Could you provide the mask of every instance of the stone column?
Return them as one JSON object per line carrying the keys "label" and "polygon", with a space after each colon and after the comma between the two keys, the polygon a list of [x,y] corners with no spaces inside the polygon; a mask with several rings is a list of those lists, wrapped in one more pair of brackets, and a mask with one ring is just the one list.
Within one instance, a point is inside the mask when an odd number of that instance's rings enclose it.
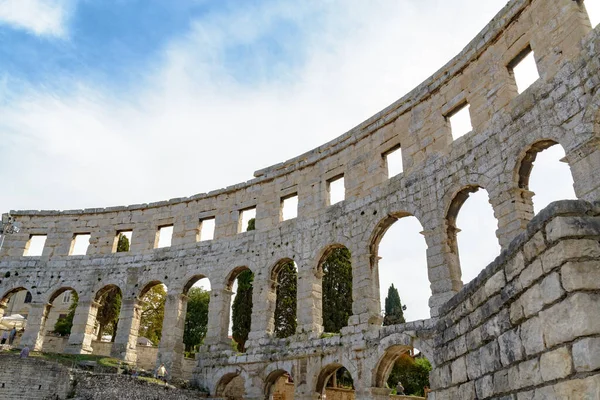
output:
{"label": "stone column", "polygon": [[349,318],[348,325],[363,325],[366,327],[381,327],[383,320],[381,314],[381,310],[379,296],[379,285],[378,268],[370,268],[373,263],[375,267],[378,261],[377,255],[373,255],[366,253],[361,254],[353,254],[351,259],[352,265],[352,271],[353,291],[352,295],[353,301],[352,307],[353,315]]}
{"label": "stone column", "polygon": [[597,201],[600,197],[600,140],[596,139],[591,141],[568,153],[565,157],[569,164],[574,181],[574,187],[575,193],[578,199],[590,201]]}
{"label": "stone column", "polygon": [[458,255],[457,248],[453,251],[448,239],[448,234],[446,230],[447,225],[445,223],[437,225],[435,229],[423,231],[427,245],[427,256],[428,274],[432,295],[429,300],[429,304],[431,312],[431,317],[437,317],[439,308],[443,304],[456,294],[462,287],[460,264]]}
{"label": "stone column", "polygon": [[312,269],[302,269],[299,262],[298,265],[297,298],[297,333],[313,333],[317,335],[321,334],[323,330],[322,315],[322,282],[323,272]]}
{"label": "stone column", "polygon": [[27,345],[31,351],[41,351],[43,346],[45,326],[50,305],[45,303],[30,303],[30,310],[27,321],[27,326],[21,339],[20,346],[23,347]]}
{"label": "stone column", "polygon": [[231,300],[233,292],[229,289],[222,286],[212,286],[211,291],[211,299],[209,305],[207,333],[205,339],[205,344],[215,348],[230,349],[230,341],[228,338],[228,333],[230,317]]}
{"label": "stone column", "polygon": [[501,248],[505,249],[515,237],[526,230],[527,225],[534,215],[533,203],[532,198],[535,194],[528,190],[514,187],[503,191],[492,196],[490,193],[490,202],[494,210],[494,214],[498,222],[498,228],[496,232]]}
{"label": "stone column", "polygon": [[111,351],[111,356],[122,360],[128,363],[135,364],[137,359],[136,348],[141,315],[141,305],[139,299],[136,298],[132,299],[123,299],[120,312],[116,336]]}
{"label": "stone column", "polygon": [[272,336],[274,329],[274,315],[276,303],[276,292],[277,282],[270,279],[264,280],[255,280],[254,283],[252,299],[253,303],[251,322],[251,328],[246,346],[248,350],[260,347],[259,340],[265,338]]}
{"label": "stone column", "polygon": [[163,363],[168,372],[169,377],[181,377],[184,348],[183,339],[187,306],[187,296],[179,293],[168,293],[165,304],[161,341],[160,341],[156,363],[157,368]]}
{"label": "stone column", "polygon": [[91,344],[94,337],[95,325],[97,313],[100,306],[101,305],[94,300],[80,300],[78,303],[73,320],[73,324],[67,347],[65,349],[65,353],[70,354],[91,354],[93,350]]}

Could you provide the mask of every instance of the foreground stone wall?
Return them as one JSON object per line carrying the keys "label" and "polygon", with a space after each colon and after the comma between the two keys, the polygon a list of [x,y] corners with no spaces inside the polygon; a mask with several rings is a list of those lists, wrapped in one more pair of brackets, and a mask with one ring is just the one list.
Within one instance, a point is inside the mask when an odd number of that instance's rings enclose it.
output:
{"label": "foreground stone wall", "polygon": [[[463,51],[415,90],[340,137],[294,159],[256,172],[253,180],[205,194],[140,205],[68,211],[10,211],[21,232],[6,236],[0,259],[0,307],[18,290],[29,290],[33,296],[23,341],[34,349],[42,349],[50,304],[65,290],[75,290],[80,297],[66,353],[91,353],[97,301],[107,288],[118,287],[123,295],[118,330],[111,354],[134,364],[142,296],[152,286],[163,282],[168,289],[163,333],[157,356],[176,377],[184,370],[182,339],[188,289],[200,278],[209,278],[212,287],[207,334],[194,378],[215,393],[236,377],[243,377],[246,398],[264,398],[267,387],[285,370],[294,377],[296,398],[311,399],[319,395],[329,374],[344,365],[354,378],[357,398],[389,398],[384,379],[397,356],[416,346],[446,370],[453,361],[460,367],[460,355],[454,354],[450,337],[457,328],[461,334],[503,311],[503,301],[474,309],[473,326],[454,319],[457,311],[444,305],[458,294],[460,300],[475,283],[463,288],[456,236],[456,217],[469,193],[485,188],[498,223],[497,238],[507,255],[531,228],[534,213],[528,181],[536,154],[554,143],[564,148],[579,200],[600,201],[600,28],[592,29],[582,1],[512,0]],[[410,215],[419,219],[427,246],[427,266],[431,292],[429,303],[432,320],[381,328],[378,273],[378,245],[386,230],[398,219]],[[352,315],[340,336],[323,339],[320,263],[332,248],[344,246],[352,252],[353,294]],[[244,268],[255,272],[252,321],[247,354],[239,355],[231,352],[228,330],[232,282]],[[277,266],[292,259],[298,268],[297,333],[282,341],[273,337]],[[511,66],[527,48],[533,50],[541,79],[518,95]],[[454,141],[447,117],[468,102],[473,130]],[[405,172],[388,179],[385,155],[400,146]],[[566,376],[528,386],[509,383],[511,390],[536,390],[556,381],[557,385],[582,375],[575,366]],[[298,218],[282,222],[281,201],[290,195],[298,195]],[[345,201],[329,205],[329,183],[342,175],[345,182]],[[91,234],[87,255],[70,256],[75,234]],[[256,207],[256,232],[240,232],[242,211]],[[30,235],[48,235],[40,257],[27,257]],[[118,232],[133,230],[131,252],[114,253]],[[167,248],[156,249],[159,227],[173,225],[172,245]],[[487,365],[482,371],[474,370],[462,384],[467,391],[472,382],[487,381],[492,373]],[[202,239],[201,227],[206,218],[216,219],[215,239]],[[534,314],[511,321],[509,329],[523,329],[537,321]],[[436,395],[445,396],[458,389],[438,377]],[[518,301],[535,309],[535,292],[524,292]],[[493,335],[468,351],[493,350]],[[595,224],[574,205],[569,212],[581,218],[582,227]],[[523,358],[526,363],[560,347],[563,342]],[[566,348],[574,359],[575,341]],[[562,286],[567,304],[572,293]],[[560,209],[552,208],[556,216],[565,216]],[[562,282],[565,273],[555,270]],[[555,239],[546,237],[546,247]]]}
{"label": "foreground stone wall", "polygon": [[0,400],[7,400],[21,399],[26,400],[47,400],[59,398],[64,399],[71,393],[71,384],[70,375],[68,369],[60,364],[52,363],[33,358],[21,359],[16,356],[4,354],[0,356]]}
{"label": "foreground stone wall", "polygon": [[[437,367],[432,374],[432,387],[437,389],[431,397],[437,400],[448,399],[481,399],[504,398],[533,399],[600,399],[600,253],[600,204],[570,203],[556,203],[533,220],[526,233],[515,240],[508,249],[475,280],[442,308],[444,316],[438,323],[436,335],[435,356]],[[553,218],[547,219],[552,212]]]}

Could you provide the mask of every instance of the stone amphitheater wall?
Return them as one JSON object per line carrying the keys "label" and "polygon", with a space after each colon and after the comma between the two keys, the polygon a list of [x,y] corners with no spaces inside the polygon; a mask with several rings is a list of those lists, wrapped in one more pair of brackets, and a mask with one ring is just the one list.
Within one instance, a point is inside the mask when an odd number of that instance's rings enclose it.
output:
{"label": "stone amphitheater wall", "polygon": [[[60,211],[10,211],[21,231],[6,237],[0,255],[0,290],[3,302],[17,290],[27,289],[34,295],[24,342],[41,349],[48,304],[65,290],[76,290],[80,300],[66,352],[92,352],[92,334],[98,294],[109,285],[119,286],[124,298],[113,355],[134,363],[141,295],[153,284],[164,283],[168,289],[163,336],[157,358],[176,374],[182,370],[182,339],[187,289],[199,278],[208,277],[212,288],[205,350],[200,356],[195,379],[215,392],[224,377],[243,376],[247,398],[264,398],[265,370],[275,368],[295,374],[297,398],[314,398],[324,371],[344,365],[357,382],[357,398],[387,397],[371,376],[384,373],[375,361],[387,355],[392,359],[414,345],[423,351],[431,361],[446,344],[437,341],[446,336],[450,301],[470,292],[463,285],[456,243],[455,219],[468,193],[485,188],[498,223],[496,234],[501,247],[509,253],[516,240],[529,232],[534,212],[528,178],[536,152],[554,143],[564,147],[578,200],[600,201],[600,28],[592,29],[582,1],[512,0],[457,56],[410,93],[340,137],[291,160],[257,171],[250,181],[204,194],[132,206]],[[393,327],[381,327],[377,257],[378,242],[392,223],[411,214],[422,224],[427,250],[431,319]],[[351,251],[353,271],[353,313],[341,337],[321,338],[322,329],[319,262],[329,249],[343,245]],[[295,336],[281,341],[273,337],[274,289],[272,270],[284,259],[292,259],[298,267],[298,328]],[[252,323],[247,355],[232,354],[228,338],[230,282],[243,267],[255,272]],[[529,47],[534,53],[540,79],[519,95],[510,66]],[[447,117],[468,102],[473,130],[454,141]],[[403,173],[388,179],[384,154],[399,147],[403,157]],[[345,182],[345,201],[329,206],[329,181],[342,175]],[[298,217],[282,222],[281,201],[291,195],[298,195]],[[31,235],[48,235],[40,257],[24,257]],[[87,255],[71,256],[74,234],[91,234]],[[256,207],[256,231],[241,233],[241,211]],[[133,230],[130,252],[114,253],[118,231]],[[158,228],[173,224],[172,246],[156,249]],[[200,241],[201,220],[215,218],[215,239]],[[441,378],[436,384],[438,398],[450,398],[451,385]],[[434,362],[445,369],[451,359]],[[582,225],[595,224],[582,215]],[[480,378],[468,376],[467,385]],[[497,396],[486,391],[483,399]]]}

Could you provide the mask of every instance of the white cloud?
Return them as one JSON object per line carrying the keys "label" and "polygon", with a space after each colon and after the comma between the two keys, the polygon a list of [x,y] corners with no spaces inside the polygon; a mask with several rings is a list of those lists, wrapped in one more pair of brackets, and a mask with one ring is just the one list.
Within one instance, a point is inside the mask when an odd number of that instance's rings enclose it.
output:
{"label": "white cloud", "polygon": [[0,0],[0,24],[6,24],[16,28],[26,30],[40,36],[47,36],[64,37],[68,34],[66,24],[71,11],[73,0]]}

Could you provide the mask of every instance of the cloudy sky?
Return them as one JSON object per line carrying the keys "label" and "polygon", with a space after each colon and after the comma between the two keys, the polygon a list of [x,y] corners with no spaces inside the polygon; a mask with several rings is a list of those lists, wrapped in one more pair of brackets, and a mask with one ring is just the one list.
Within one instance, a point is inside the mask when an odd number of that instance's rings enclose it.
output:
{"label": "cloudy sky", "polygon": [[[0,0],[0,212],[16,209],[64,209],[141,203],[191,195],[251,179],[253,171],[293,157],[336,137],[408,92],[462,49],[505,4],[507,0],[303,0],[23,0]],[[400,268],[424,262],[424,252],[417,250],[419,240],[418,227],[396,224],[382,244],[382,286],[387,286]],[[424,268],[405,268],[420,273],[421,278],[407,274],[397,285],[402,288],[401,296],[409,306],[409,319],[427,315],[428,285]],[[494,248],[493,231],[491,246],[468,242],[461,254],[481,269],[488,261],[482,249]],[[587,0],[594,23],[600,19],[600,1]],[[477,228],[488,226],[475,207]],[[484,192],[483,207],[489,207]]]}

